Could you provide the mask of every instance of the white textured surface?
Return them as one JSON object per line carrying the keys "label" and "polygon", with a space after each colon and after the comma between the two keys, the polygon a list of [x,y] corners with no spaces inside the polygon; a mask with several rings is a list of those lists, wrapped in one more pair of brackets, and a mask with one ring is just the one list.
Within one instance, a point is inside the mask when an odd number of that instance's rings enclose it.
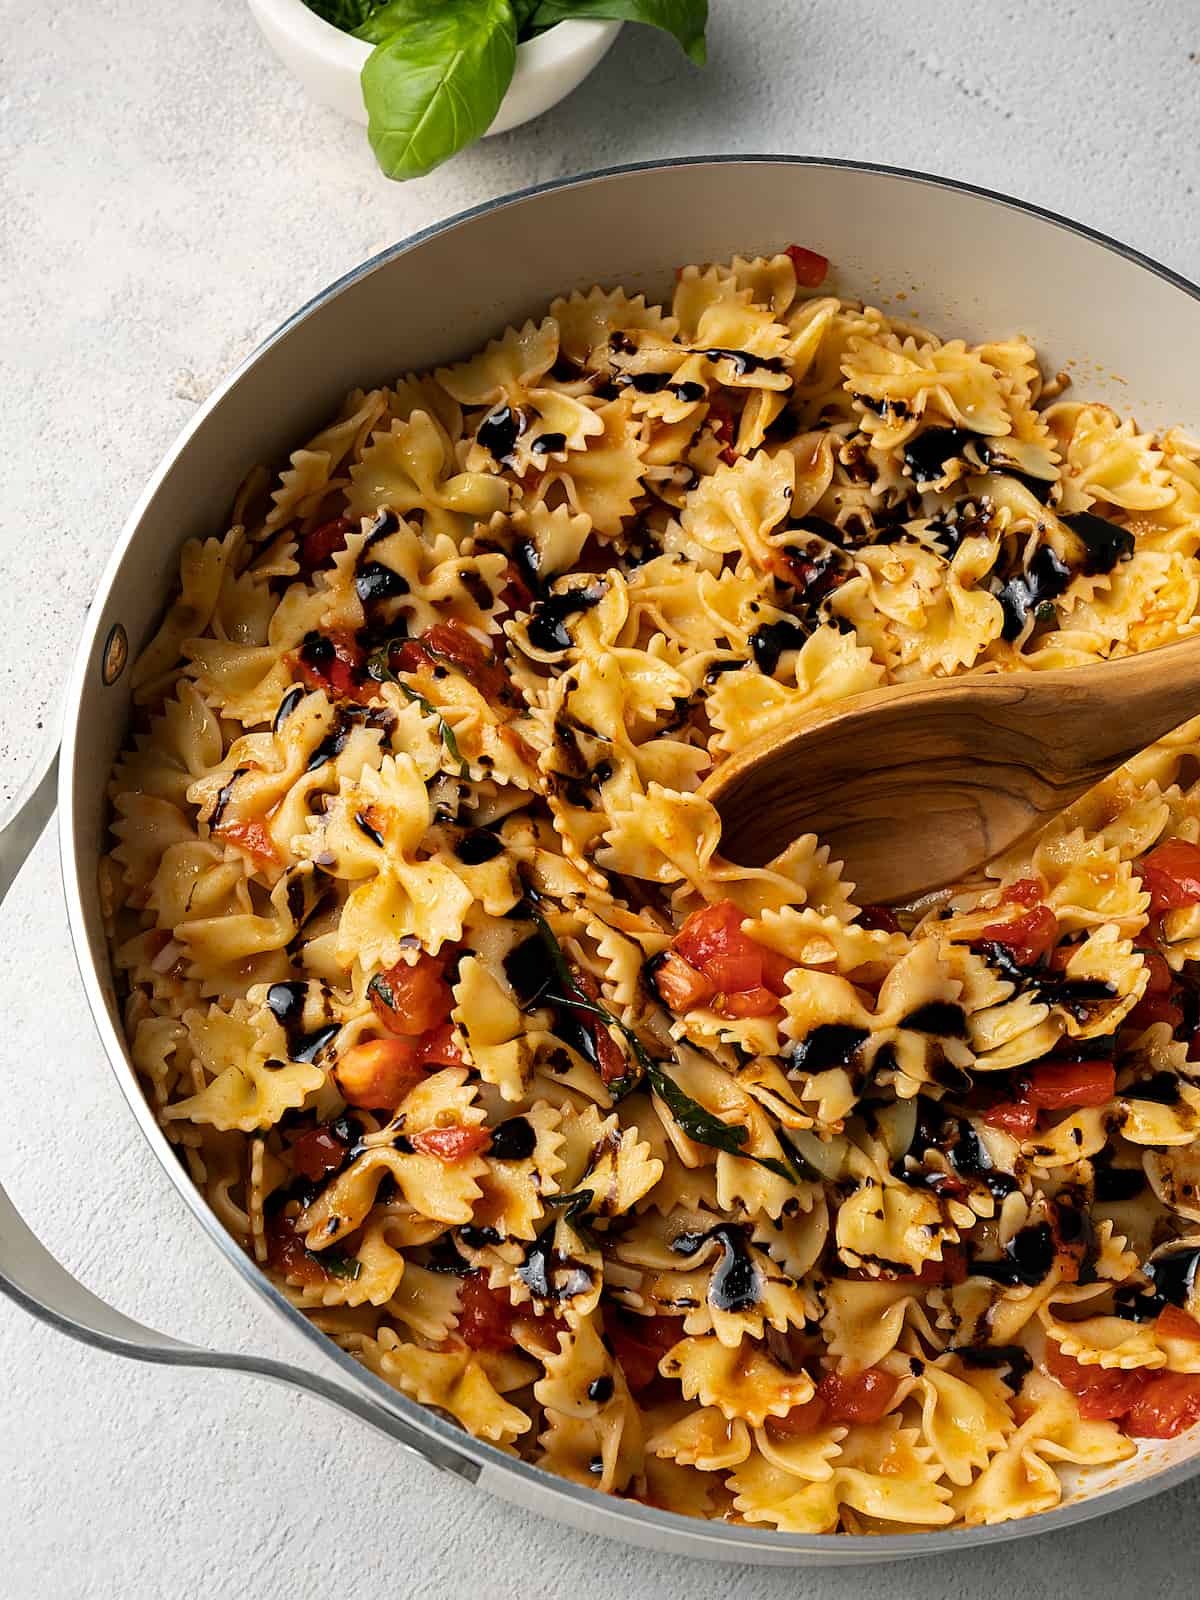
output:
{"label": "white textured surface", "polygon": [[[308,105],[261,42],[240,0],[0,0],[0,328],[5,467],[0,522],[0,789],[9,792],[38,749],[96,576],[139,485],[206,390],[289,311],[357,261],[415,228],[505,190],[606,163],[690,152],[776,150],[858,157],[937,171],[1018,194],[1130,240],[1193,278],[1200,277],[1193,183],[1200,111],[1200,18],[1188,0],[1058,0],[1056,6],[922,0],[713,0],[710,71],[696,75],[666,41],[630,28],[589,83],[544,120],[478,149],[416,186],[394,187],[375,174],[361,132]],[[897,1568],[803,1574],[708,1568],[627,1550],[522,1516],[403,1458],[372,1432],[308,1401],[248,1379],[136,1367],[73,1345],[0,1302],[0,1596],[25,1597],[355,1596],[692,1597],[720,1588],[747,1597],[954,1597],[1003,1591],[1036,1597],[1192,1594],[1200,1561],[1200,1485],[1074,1532]],[[91,1032],[68,948],[52,846],[45,839],[2,915],[4,1048],[0,1064],[0,1176],[52,1248],[92,1286],[152,1325],[206,1344],[287,1354],[286,1336],[221,1267],[133,1127]]]}

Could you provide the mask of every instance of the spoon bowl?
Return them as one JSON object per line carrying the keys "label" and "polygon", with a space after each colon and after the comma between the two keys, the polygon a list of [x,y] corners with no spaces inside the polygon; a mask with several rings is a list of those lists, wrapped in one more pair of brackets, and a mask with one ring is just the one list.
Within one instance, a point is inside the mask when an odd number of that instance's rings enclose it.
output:
{"label": "spoon bowl", "polygon": [[968,675],[949,680],[893,685],[815,711],[803,720],[766,733],[724,762],[700,788],[723,818],[723,853],[738,863],[760,866],[802,834],[816,833],[842,863],[860,903],[889,903],[912,898],[968,875],[1036,829],[1147,745],[1200,711],[1200,637],[1190,637],[1151,651],[1091,666],[1058,671]]}

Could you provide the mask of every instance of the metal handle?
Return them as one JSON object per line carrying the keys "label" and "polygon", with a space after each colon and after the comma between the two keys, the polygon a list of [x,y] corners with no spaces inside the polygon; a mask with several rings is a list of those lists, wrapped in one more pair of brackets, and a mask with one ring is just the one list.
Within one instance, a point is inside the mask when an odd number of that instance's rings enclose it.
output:
{"label": "metal handle", "polygon": [[[168,1365],[240,1371],[303,1389],[370,1424],[433,1464],[474,1482],[479,1477],[479,1465],[412,1427],[386,1392],[377,1396],[363,1395],[333,1379],[297,1366],[249,1354],[208,1351],[153,1331],[106,1303],[69,1273],[33,1234],[0,1184],[0,1293],[49,1326],[87,1345],[136,1360]],[[57,749],[22,789],[0,827],[0,903],[4,898],[54,812],[58,758]]]}

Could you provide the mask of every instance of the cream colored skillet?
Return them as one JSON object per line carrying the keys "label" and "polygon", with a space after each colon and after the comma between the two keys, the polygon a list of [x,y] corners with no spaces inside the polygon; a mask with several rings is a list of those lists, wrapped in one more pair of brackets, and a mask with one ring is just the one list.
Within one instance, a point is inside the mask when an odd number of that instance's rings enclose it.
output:
{"label": "cream colored skillet", "polygon": [[873,300],[901,288],[905,314],[978,340],[1023,333],[1036,343],[1052,367],[1079,360],[1089,394],[1108,399],[1149,427],[1200,423],[1200,291],[1137,253],[1056,217],[985,192],[906,172],[806,159],[739,158],[677,162],[605,172],[493,202],[398,245],[336,283],[289,321],[204,405],[146,487],[102,577],[70,678],[58,771],[45,770],[0,835],[0,891],[6,890],[57,803],[63,881],[80,973],[100,1036],[136,1121],[213,1245],[230,1292],[256,1292],[310,1341],[304,1366],[201,1350],[150,1331],[108,1306],[70,1276],[41,1246],[0,1189],[0,1290],[60,1332],[135,1359],[183,1365],[240,1368],[311,1391],[372,1424],[425,1459],[529,1509],[644,1546],[711,1559],[781,1565],[842,1564],[900,1558],[1023,1537],[1125,1506],[1200,1469],[1198,1433],[1143,1447],[1137,1458],[1071,1487],[1063,1507],[1031,1519],[992,1527],[884,1537],[798,1536],[761,1528],[702,1522],[596,1494],[498,1452],[390,1389],[317,1332],[233,1243],[179,1164],[142,1097],[122,1035],[101,925],[96,866],[105,842],[105,786],[129,719],[128,662],[150,636],[169,596],[183,540],[220,533],[238,483],[253,463],[277,461],[322,423],[348,389],[463,355],[563,292],[601,282],[667,295],[676,264],[768,252],[798,241],[831,257],[843,292]]}

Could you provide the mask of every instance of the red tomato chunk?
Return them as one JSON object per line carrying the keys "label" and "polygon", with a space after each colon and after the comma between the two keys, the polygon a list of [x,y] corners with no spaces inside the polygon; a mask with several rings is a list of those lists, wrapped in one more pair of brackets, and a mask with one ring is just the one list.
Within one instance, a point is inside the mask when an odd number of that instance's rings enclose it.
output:
{"label": "red tomato chunk", "polygon": [[1140,1368],[1126,1371],[1086,1366],[1063,1354],[1060,1345],[1047,1341],[1045,1363],[1048,1371],[1077,1397],[1080,1414],[1085,1420],[1111,1420],[1120,1422],[1124,1432],[1133,1437],[1173,1438],[1200,1419],[1200,1375]]}
{"label": "red tomato chunk", "polygon": [[659,1360],[684,1336],[682,1318],[628,1315],[607,1304],[603,1307],[605,1334],[614,1355],[620,1364],[630,1390],[636,1394],[647,1388],[658,1375]]}
{"label": "red tomato chunk", "polygon": [[290,1149],[294,1169],[310,1181],[318,1182],[342,1166],[350,1147],[334,1134],[329,1125],[322,1125],[303,1134]]}
{"label": "red tomato chunk", "polygon": [[1168,911],[1200,902],[1200,846],[1173,837],[1158,845],[1145,856],[1139,866],[1143,886],[1150,893],[1150,913],[1160,917]]}
{"label": "red tomato chunk", "polygon": [[791,1435],[807,1434],[827,1425],[877,1422],[886,1414],[893,1401],[899,1380],[880,1368],[872,1367],[858,1373],[844,1376],[833,1371],[820,1380],[813,1400],[793,1408],[782,1418],[770,1418],[769,1425],[775,1432]]}
{"label": "red tomato chunk", "polygon": [[423,951],[415,964],[398,963],[372,979],[368,990],[373,1008],[383,1026],[391,1033],[399,1035],[420,1035],[441,1026],[449,1016],[452,1004],[452,993],[444,978],[442,962]]}
{"label": "red tomato chunk", "polygon": [[1112,1063],[1103,1061],[1044,1063],[1034,1068],[1021,1098],[1036,1109],[1059,1110],[1103,1105],[1114,1096],[1115,1088],[1115,1070]]}
{"label": "red tomato chunk", "polygon": [[[704,997],[719,1014],[731,1017],[767,1016],[778,1008],[778,997],[786,992],[786,978],[792,964],[786,957],[753,941],[741,928],[746,916],[732,901],[726,900],[704,907],[690,916],[674,939],[671,951],[712,987]],[[667,983],[686,1002],[686,971],[673,967]],[[668,994],[659,986],[665,1001]]]}
{"label": "red tomato chunk", "polygon": [[412,1135],[411,1140],[414,1150],[434,1156],[446,1163],[458,1161],[478,1152],[490,1141],[490,1131],[484,1127],[468,1127],[461,1124],[442,1128],[432,1128]]}
{"label": "red tomato chunk", "polygon": [[784,253],[789,257],[795,270],[797,282],[801,287],[812,288],[820,286],[828,273],[829,263],[826,257],[805,247],[793,244],[787,247]]}

